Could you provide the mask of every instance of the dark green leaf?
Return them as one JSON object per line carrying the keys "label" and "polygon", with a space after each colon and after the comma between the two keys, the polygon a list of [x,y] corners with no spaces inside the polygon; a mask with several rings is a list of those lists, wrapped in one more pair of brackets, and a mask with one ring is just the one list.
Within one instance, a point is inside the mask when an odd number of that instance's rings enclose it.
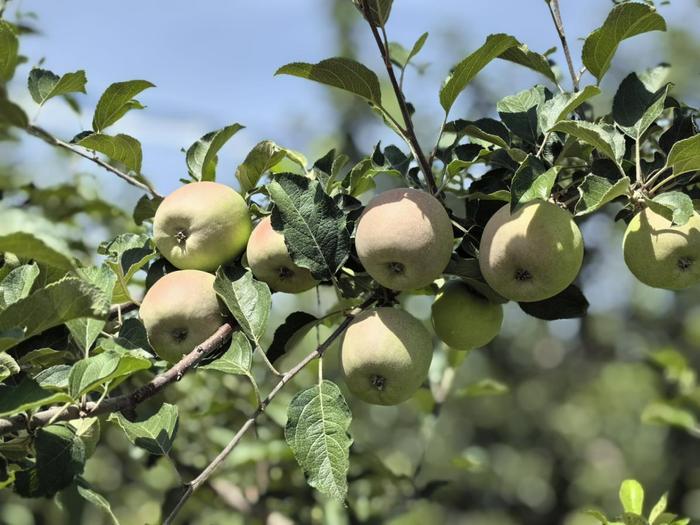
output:
{"label": "dark green leaf", "polygon": [[29,124],[29,120],[26,114],[22,108],[6,99],[0,99],[0,124],[4,124],[22,128],[27,128]]}
{"label": "dark green leaf", "polygon": [[658,30],[665,31],[667,27],[662,16],[657,13],[653,6],[634,2],[628,2],[616,6],[610,13],[602,26],[591,33],[586,39],[584,43],[582,56],[584,65],[595,76],[599,83],[603,76],[608,70],[619,45],[623,40],[642,33]]}
{"label": "dark green leaf", "polygon": [[507,149],[510,145],[510,136],[507,128],[499,121],[489,118],[485,118],[475,121],[458,120],[448,123],[445,127],[445,131],[455,133],[459,136],[467,136],[496,145],[502,148]]}
{"label": "dark green leaf", "polygon": [[53,425],[48,427],[41,428],[37,431],[35,443],[36,455],[36,462],[34,466],[28,469],[16,472],[15,491],[23,497],[50,497],[60,490],[64,489],[72,483],[76,475],[82,473],[86,457],[84,444],[70,427],[59,425]]}
{"label": "dark green leaf", "polygon": [[217,270],[214,288],[238,323],[245,334],[258,346],[265,331],[271,308],[271,293],[267,284],[254,279],[252,272],[246,270],[240,267],[231,266],[222,267]]}
{"label": "dark green leaf", "polygon": [[351,420],[351,413],[339,388],[332,382],[325,380],[320,384],[309,388],[295,395],[288,408],[288,418],[285,430],[285,438],[307,478],[307,483],[321,492],[340,502],[344,501],[347,494],[347,473],[349,466],[349,450],[352,440],[348,433]]}
{"label": "dark green leaf", "polygon": [[17,414],[31,409],[58,402],[69,401],[70,397],[66,393],[55,392],[42,388],[35,380],[25,376],[17,385],[10,385],[0,384],[0,417]]}
{"label": "dark green leaf", "polygon": [[171,447],[177,432],[178,422],[178,407],[164,402],[156,414],[146,419],[133,422],[128,420],[118,412],[110,415],[108,420],[115,422],[122,428],[130,442],[144,449],[151,454],[158,455],[167,455]]}
{"label": "dark green leaf", "polygon": [[[391,11],[393,0],[352,0],[356,6],[363,14],[369,23],[376,26],[384,26],[388,20]],[[365,12],[362,6],[362,1],[365,1],[369,9],[368,13]]]}
{"label": "dark green leaf", "polygon": [[154,197],[152,198],[147,195],[142,195],[137,202],[133,212],[133,219],[137,225],[142,225],[144,221],[149,220],[153,218],[158,207],[163,199],[160,197]]}
{"label": "dark green leaf", "polygon": [[543,86],[535,86],[534,88],[522,91],[514,95],[508,96],[500,100],[497,104],[497,110],[503,122],[512,132],[531,144],[536,144],[540,134],[538,113],[540,108],[547,99],[547,92]]}
{"label": "dark green leaf", "polygon": [[317,322],[317,318],[311,314],[301,311],[297,311],[288,315],[285,320],[275,331],[272,342],[269,347],[266,353],[268,360],[273,363],[287,352],[294,337],[297,333]]}
{"label": "dark green leaf", "polygon": [[217,161],[217,155],[219,151],[229,139],[245,126],[235,123],[219,130],[213,131],[206,134],[188,148],[186,155],[186,161],[189,173],[195,180],[210,181],[214,181]]}
{"label": "dark green leaf", "polygon": [[531,51],[527,45],[522,44],[509,48],[498,57],[498,58],[518,64],[540,73],[556,84],[556,77],[548,60],[544,55]]}
{"label": "dark green leaf", "polygon": [[112,160],[123,164],[130,170],[140,174],[142,161],[142,150],[140,142],[136,139],[128,135],[123,134],[119,134],[112,136],[101,133],[92,133],[79,139],[76,143],[82,147],[102,153]]}
{"label": "dark green leaf", "polygon": [[127,286],[135,273],[141,269],[151,260],[158,256],[148,235],[127,233],[120,235],[111,241],[100,245],[98,253],[108,255],[107,264],[117,276],[117,280],[112,299],[116,303],[132,301]]}
{"label": "dark green leaf", "polygon": [[379,82],[376,74],[365,66],[351,59],[340,57],[327,59],[315,64],[297,62],[288,64],[278,69],[274,75],[285,74],[304,78],[341,89],[357,95],[378,106],[381,106],[381,92]]}
{"label": "dark green leaf", "polygon": [[511,184],[511,214],[523,205],[534,200],[547,200],[549,197],[559,171],[561,167],[557,166],[547,169],[543,162],[532,156],[528,156],[526,160],[514,174]]}
{"label": "dark green leaf", "polygon": [[92,126],[94,131],[99,132],[113,124],[125,115],[130,109],[140,109],[144,107],[132,99],[147,88],[155,87],[153,83],[143,80],[133,80],[131,81],[114,83],[109,86],[102,95],[99,100],[94,113]]}
{"label": "dark green leaf", "polygon": [[[25,330],[22,339],[28,338],[50,328],[74,319],[83,317],[100,318],[105,318],[108,312],[110,304],[99,289],[81,280],[72,277],[68,277],[59,281],[52,283],[9,306],[0,313],[0,332],[20,327]],[[13,345],[7,345],[0,342],[0,352]]]}
{"label": "dark green leaf", "polygon": [[648,128],[661,114],[664,108],[664,104],[669,87],[669,83],[655,92],[649,91],[636,74],[632,73],[623,80],[613,100],[612,116],[624,133],[637,141]]}
{"label": "dark green leaf", "polygon": [[561,319],[577,318],[585,316],[589,305],[587,300],[579,288],[572,284],[562,292],[551,298],[542,301],[530,302],[520,302],[519,306],[527,314],[537,318],[550,321]]}
{"label": "dark green leaf", "polygon": [[298,265],[309,269],[316,279],[323,280],[331,279],[348,257],[350,248],[350,237],[346,227],[346,217],[330,197],[325,193],[317,181],[291,174],[279,174],[267,187],[271,198],[275,205],[271,218],[273,228],[284,234],[285,242],[294,261]]}
{"label": "dark green leaf", "polygon": [[607,203],[622,195],[626,194],[630,185],[630,179],[626,177],[621,178],[613,184],[608,179],[592,174],[588,174],[578,188],[580,194],[580,198],[577,202],[575,208],[575,215],[579,216],[594,212]]}
{"label": "dark green leaf", "polygon": [[48,100],[53,97],[70,93],[85,93],[85,86],[87,79],[83,70],[65,74],[60,77],[49,70],[35,68],[30,71],[28,82],[28,89],[33,99],[37,104],[42,105]]}

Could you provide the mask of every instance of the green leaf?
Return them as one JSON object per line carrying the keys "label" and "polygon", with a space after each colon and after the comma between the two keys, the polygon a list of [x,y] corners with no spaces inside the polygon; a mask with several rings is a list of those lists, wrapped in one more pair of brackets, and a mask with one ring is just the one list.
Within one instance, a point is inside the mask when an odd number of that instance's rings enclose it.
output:
{"label": "green leaf", "polygon": [[608,69],[620,43],[626,39],[642,33],[658,30],[665,31],[666,27],[664,19],[652,6],[634,2],[628,2],[616,6],[610,13],[601,27],[592,32],[586,39],[584,43],[582,56],[584,65],[596,78],[599,83]]}
{"label": "green leaf", "polygon": [[365,66],[351,59],[340,57],[336,57],[323,60],[316,64],[298,62],[287,64],[278,69],[275,75],[283,74],[295,76],[311,80],[347,91],[361,97],[377,106],[381,106],[381,91],[379,82],[375,73]]}
{"label": "green leaf", "polygon": [[549,197],[559,171],[561,167],[557,166],[547,169],[543,162],[535,157],[529,155],[514,174],[511,184],[511,214],[523,205],[534,200],[547,200]]}
{"label": "green leaf", "polygon": [[586,86],[583,90],[575,93],[560,93],[555,95],[549,100],[545,101],[542,105],[539,116],[539,120],[540,126],[543,132],[547,132],[557,123],[565,119],[576,109],[583,103],[591,98],[600,94],[601,90],[595,86]]}
{"label": "green leaf", "polygon": [[137,202],[132,215],[134,220],[137,225],[142,225],[144,221],[149,220],[153,218],[158,207],[163,200],[163,197],[150,197],[147,195],[142,195]]}
{"label": "green leaf", "polygon": [[405,69],[413,57],[418,54],[423,47],[428,37],[429,33],[425,32],[417,39],[410,51],[407,50],[397,43],[393,42],[389,44],[389,53],[391,61],[400,68]]}
{"label": "green leaf", "polygon": [[10,80],[14,74],[15,69],[18,63],[18,50],[19,42],[14,29],[10,24],[0,19],[0,81],[5,82]]}
{"label": "green leaf", "polygon": [[242,192],[248,192],[256,187],[260,179],[264,173],[270,170],[284,159],[287,151],[271,141],[267,140],[259,143],[248,153],[243,163],[239,165],[236,171],[236,177],[240,183]]}
{"label": "green leaf", "polygon": [[348,188],[349,195],[356,197],[370,190],[375,188],[374,178],[380,174],[385,174],[400,177],[401,175],[399,171],[389,167],[379,166],[375,164],[371,157],[367,157],[359,162],[352,168],[343,181],[343,186]]}
{"label": "green leaf", "polygon": [[[68,380],[72,366],[64,363],[48,367],[42,370],[32,378],[43,388],[56,391],[65,390],[68,388]],[[1,355],[8,355],[6,354],[0,354]]]}
{"label": "green leaf", "polygon": [[155,86],[150,82],[143,80],[133,80],[130,81],[114,83],[109,86],[102,95],[99,100],[94,113],[92,126],[94,131],[98,132],[102,131],[119,120],[131,109],[142,109],[141,104],[132,99],[144,90]]}
{"label": "green leaf", "polygon": [[20,372],[20,367],[17,363],[9,354],[5,353],[0,353],[0,382],[2,382],[9,377]]}
{"label": "green leaf", "polygon": [[589,214],[599,209],[604,205],[618,197],[627,193],[630,186],[630,181],[629,177],[624,177],[618,180],[613,184],[608,179],[592,174],[588,174],[578,188],[580,197],[575,206],[575,215],[578,216]]}
{"label": "green leaf", "polygon": [[28,296],[39,273],[39,269],[36,263],[32,263],[19,266],[11,271],[0,283],[0,310]]}
{"label": "green leaf", "polygon": [[71,484],[77,474],[82,473],[86,459],[85,446],[70,427],[61,425],[54,425],[38,429],[35,440],[36,460],[34,467],[16,472],[15,491],[23,497],[50,497]]}
{"label": "green leaf", "polygon": [[[97,338],[105,325],[107,319],[80,318],[69,321],[66,324],[69,329],[74,340],[83,351],[89,349]],[[78,276],[87,282],[93,285],[102,292],[106,301],[111,302],[113,292],[117,277],[115,273],[105,264],[99,267],[91,267],[83,268],[78,270]]]}
{"label": "green leaf", "polygon": [[112,160],[123,164],[130,170],[140,174],[142,162],[142,150],[140,142],[136,139],[128,135],[123,134],[119,134],[112,136],[101,133],[92,133],[81,138],[76,142],[79,146],[102,153]]}
{"label": "green leaf", "polygon": [[667,161],[667,166],[672,168],[674,176],[677,176],[686,173],[700,170],[700,133],[692,137],[676,142],[670,150]]}
{"label": "green leaf", "polygon": [[31,409],[59,402],[69,401],[70,397],[66,393],[55,392],[42,388],[35,380],[25,376],[17,385],[12,385],[0,384],[0,417],[17,414]]}
{"label": "green leaf", "polygon": [[283,233],[287,247],[294,262],[298,265],[309,269],[316,279],[323,280],[331,279],[349,256],[350,246],[350,236],[346,226],[346,217],[335,203],[332,198],[325,193],[318,181],[312,180],[292,174],[280,174],[267,186],[271,200],[276,204],[271,217],[273,229]]}
{"label": "green leaf", "polygon": [[694,215],[694,208],[692,199],[684,193],[680,192],[667,192],[656,196],[651,200],[646,200],[647,205],[655,212],[663,216],[677,225],[683,225]]}
{"label": "green leaf", "polygon": [[[47,329],[77,318],[87,317],[96,318],[105,318],[108,313],[110,304],[99,289],[81,280],[71,277],[67,277],[38,290],[27,297],[9,306],[0,313],[0,332],[20,327],[24,329],[23,340],[38,334]],[[5,350],[11,346],[0,341],[0,351]]]}
{"label": "green leaf", "polygon": [[585,316],[589,305],[588,301],[580,289],[575,285],[571,284],[565,290],[554,296],[545,300],[530,302],[522,302],[518,303],[521,309],[530,316],[549,321],[574,318],[580,318]]}
{"label": "green leaf", "polygon": [[612,116],[623,132],[635,140],[639,140],[648,127],[662,114],[670,83],[654,92],[649,91],[636,74],[632,73],[623,80],[613,100]]}
{"label": "green leaf", "polygon": [[221,129],[207,133],[196,142],[189,147],[186,154],[186,161],[189,173],[195,180],[206,181],[215,181],[215,176],[217,159],[217,155],[219,151],[229,139],[245,126],[235,123]]}
{"label": "green leaf", "polygon": [[0,99],[0,123],[21,128],[27,128],[29,124],[29,120],[26,114],[22,108],[6,99]]}
{"label": "green leaf", "polygon": [[599,152],[615,162],[619,163],[623,157],[625,152],[625,144],[624,137],[611,126],[606,124],[599,124],[583,121],[577,121],[565,120],[558,123],[552,127],[550,131],[562,132],[573,136],[582,141],[595,147]]}
{"label": "green leaf", "polygon": [[501,382],[491,379],[484,379],[460,389],[456,394],[459,397],[473,397],[496,396],[503,395],[509,392],[509,387]]}
{"label": "green leaf", "polygon": [[625,512],[622,517],[624,525],[650,525],[641,515],[635,513],[631,513]]}
{"label": "green leaf", "polygon": [[118,277],[113,293],[112,302],[117,303],[127,302],[131,300],[128,285],[136,272],[143,268],[146,264],[157,256],[150,239],[147,235],[126,233],[118,236],[110,242],[102,243],[98,249],[98,253],[109,256],[106,263]]}
{"label": "green leaf", "polygon": [[151,367],[151,362],[147,359],[126,353],[120,353],[113,351],[107,351],[97,355],[81,360],[73,365],[69,378],[69,392],[72,398],[77,400],[81,395],[97,389],[102,385],[125,376],[129,376],[137,372]]}
{"label": "green leaf", "polygon": [[540,73],[556,84],[556,76],[547,58],[544,55],[531,51],[526,44],[520,44],[516,46],[510,47],[497,58],[518,64]]}
{"label": "green leaf", "polygon": [[[373,25],[378,26],[384,26],[388,20],[391,11],[393,0],[366,0],[369,10],[368,16],[364,17]],[[364,15],[364,11],[362,7],[362,0],[353,0],[353,2],[356,6]]]}
{"label": "green leaf", "polygon": [[541,131],[539,127],[539,119],[538,115],[540,108],[546,100],[547,96],[547,92],[543,86],[535,86],[534,88],[522,91],[514,95],[505,97],[497,102],[497,110],[503,122],[512,132],[531,144],[536,144]]}
{"label": "green leaf", "polygon": [[272,304],[271,293],[267,284],[254,279],[252,272],[235,266],[221,267],[217,270],[214,288],[238,323],[245,334],[258,346],[265,332],[266,327]]}
{"label": "green leaf", "polygon": [[460,136],[468,136],[500,147],[506,149],[510,147],[510,137],[508,129],[499,121],[489,118],[483,118],[475,121],[458,120],[447,124],[445,127],[445,132],[452,132]]}
{"label": "green leaf", "polygon": [[85,86],[87,79],[84,70],[64,74],[60,77],[49,70],[35,68],[30,71],[28,79],[28,89],[33,99],[37,104],[42,105],[48,100],[53,97],[70,93],[86,93]]}
{"label": "green leaf", "polygon": [[318,320],[315,316],[303,311],[298,311],[290,314],[286,317],[284,322],[275,330],[272,342],[269,347],[266,353],[268,360],[273,363],[288,351],[295,340],[297,335],[301,332],[315,324]]}
{"label": "green leaf", "polygon": [[662,515],[665,511],[667,507],[668,501],[668,493],[664,493],[657,502],[652,509],[649,516],[649,523],[653,525],[658,517]]}
{"label": "green leaf", "polygon": [[198,367],[201,369],[218,371],[229,374],[240,375],[249,375],[251,370],[252,360],[252,350],[250,342],[242,332],[238,331],[233,334],[229,348],[221,357],[205,365]]}
{"label": "green leaf", "polygon": [[600,512],[596,510],[591,509],[587,509],[582,512],[596,519],[603,525],[608,525],[609,523],[605,515]]}
{"label": "green leaf", "polygon": [[84,499],[92,504],[107,514],[114,525],[119,525],[119,521],[113,513],[109,502],[101,495],[93,490],[91,486],[83,479],[79,479],[76,486],[78,494]]}
{"label": "green leaf", "polygon": [[4,219],[0,223],[0,252],[10,252],[21,258],[33,260],[63,270],[70,270],[74,268],[74,260],[67,245],[62,239],[51,236],[49,232],[35,230],[33,224],[19,221],[25,221],[30,219],[32,215],[24,213],[19,210],[11,210],[7,211],[0,209]]}
{"label": "green leaf", "polygon": [[623,481],[620,488],[619,497],[625,511],[626,512],[641,515],[643,511],[644,491],[640,483],[633,479],[630,479]]}
{"label": "green leaf", "polygon": [[351,413],[338,386],[325,379],[321,384],[309,388],[295,395],[288,408],[288,419],[285,429],[285,438],[307,478],[307,483],[321,492],[342,503],[347,496],[347,473],[349,466],[349,448],[352,442],[348,432],[351,419]]}
{"label": "green leaf", "polygon": [[478,73],[489,63],[507,50],[514,47],[518,46],[519,42],[512,36],[504,34],[493,34],[488,36],[484,44],[478,49],[456,65],[444,84],[440,91],[440,103],[447,114],[458,96]]}
{"label": "green leaf", "polygon": [[144,449],[151,454],[158,455],[167,455],[172,446],[178,428],[178,408],[174,405],[164,403],[160,408],[157,413],[147,419],[131,422],[119,413],[112,413],[107,420],[115,422],[122,428],[130,442]]}
{"label": "green leaf", "polygon": [[655,424],[679,427],[691,431],[697,431],[699,427],[697,419],[693,413],[688,410],[675,406],[665,402],[660,401],[653,402],[646,406],[642,413],[641,420],[647,424]]}

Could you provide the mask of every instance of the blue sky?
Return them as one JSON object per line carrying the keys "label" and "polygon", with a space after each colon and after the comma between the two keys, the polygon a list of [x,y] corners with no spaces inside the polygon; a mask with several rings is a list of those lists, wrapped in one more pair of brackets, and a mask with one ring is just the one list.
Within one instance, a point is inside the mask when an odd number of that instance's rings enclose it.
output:
{"label": "blue sky", "polygon": [[[186,171],[182,151],[204,133],[237,121],[247,126],[222,152],[219,178],[232,185],[235,166],[256,142],[266,138],[313,155],[317,139],[335,131],[336,119],[328,89],[296,78],[272,76],[280,65],[293,61],[315,61],[337,54],[335,33],[329,17],[332,3],[328,0],[211,1],[194,3],[177,0],[167,2],[63,0],[59,2],[24,0],[18,3],[22,10],[36,12],[42,35],[22,40],[21,51],[30,58],[11,85],[11,91],[33,117],[37,110],[26,93],[25,80],[30,66],[45,58],[44,67],[59,73],[85,68],[88,78],[88,95],[80,97],[85,110],[81,118],[70,112],[60,100],[50,102],[36,121],[66,139],[90,125],[91,112],[100,94],[111,82],[140,78],[154,82],[158,86],[138,97],[149,108],[130,114],[111,130],[135,135],[144,145],[144,170],[163,193],[174,189]],[[411,72],[405,81],[408,95],[418,109],[419,136],[430,141],[442,116],[437,96],[439,85],[451,66],[479,46],[490,32],[509,32],[536,51],[543,51],[559,43],[543,0],[396,0],[388,30],[391,39],[409,46],[425,30],[431,34],[418,60],[432,63],[423,77]],[[578,63],[582,37],[601,24],[612,3],[608,0],[562,0],[562,13]],[[495,62],[482,73],[500,96],[524,89],[541,80],[529,72],[512,64]],[[620,62],[627,60],[644,67],[654,65],[665,57],[658,49],[664,37],[658,33],[632,39],[621,46]],[[21,152],[21,162],[37,174],[39,184],[56,182],[60,176],[47,146],[30,141]],[[661,11],[672,25],[693,29],[700,23],[700,10],[693,0],[675,0]],[[362,61],[381,74],[381,64],[366,27],[362,25],[355,36]],[[397,142],[379,123],[358,137],[361,148],[368,150],[380,139]],[[137,194],[104,180],[105,184],[131,201]],[[467,107],[468,92],[455,108],[455,115],[475,118],[481,115],[461,115],[458,109]],[[92,168],[76,160],[73,170]]]}

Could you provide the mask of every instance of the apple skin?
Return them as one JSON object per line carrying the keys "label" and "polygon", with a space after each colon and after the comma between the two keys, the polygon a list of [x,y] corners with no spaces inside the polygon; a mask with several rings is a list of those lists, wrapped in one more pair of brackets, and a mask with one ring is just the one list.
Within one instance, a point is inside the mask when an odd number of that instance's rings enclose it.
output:
{"label": "apple skin", "polygon": [[685,225],[679,226],[647,207],[640,212],[630,221],[623,238],[623,254],[626,265],[639,281],[653,287],[674,290],[679,290],[697,284],[700,280],[700,215],[696,211]]}
{"label": "apple skin", "polygon": [[205,271],[214,271],[220,266],[238,257],[244,250],[252,229],[252,222],[244,199],[233,189],[222,184],[204,181],[187,184],[177,189],[163,200],[156,211],[153,224],[153,239],[160,253],[178,269],[195,269]]}
{"label": "apple skin", "polygon": [[421,288],[429,285],[442,274],[450,259],[453,247],[453,236],[450,218],[441,203],[433,196],[425,192],[408,188],[399,188],[382,192],[371,200],[359,218],[355,239],[355,244],[360,261],[371,277],[384,287],[399,291]]}
{"label": "apple skin", "polygon": [[484,278],[491,287],[501,295],[513,301],[526,302],[541,301],[554,296],[566,289],[576,278],[582,265],[584,249],[581,232],[569,212],[550,202],[542,201],[533,201],[526,204],[511,215],[510,204],[506,204],[495,213],[486,224],[480,243],[479,254],[479,265]]}
{"label": "apple skin", "polygon": [[224,323],[223,310],[213,286],[215,278],[212,274],[197,270],[179,270],[163,276],[148,290],[140,306],[139,315],[144,324],[149,342],[159,357],[171,363],[175,363],[212,335]]}
{"label": "apple skin", "polygon": [[264,217],[254,229],[248,241],[246,253],[246,257],[251,270],[256,278],[268,284],[271,289],[286,293],[299,293],[310,289],[319,284],[308,269],[297,266],[293,261],[286,246],[283,234],[273,229],[270,217]]}
{"label": "apple skin", "polygon": [[446,283],[440,291],[432,305],[431,316],[433,327],[436,334],[449,347],[460,350],[469,350],[485,346],[498,335],[503,321],[503,309],[502,305],[491,302],[471,289],[468,285],[459,280],[453,280]]}
{"label": "apple skin", "polygon": [[426,379],[432,358],[433,350],[432,338],[421,322],[405,311],[388,307],[380,307],[364,311],[356,316],[343,335],[341,346],[341,365],[346,384],[351,393],[367,403],[378,405],[396,405],[409,399],[420,387]]}

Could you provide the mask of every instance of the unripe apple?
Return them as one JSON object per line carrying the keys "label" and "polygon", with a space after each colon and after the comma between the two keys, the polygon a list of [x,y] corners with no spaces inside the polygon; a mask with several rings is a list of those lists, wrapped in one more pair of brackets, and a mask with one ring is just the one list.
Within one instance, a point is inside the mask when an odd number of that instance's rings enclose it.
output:
{"label": "unripe apple", "polygon": [[264,217],[254,229],[248,241],[246,253],[247,260],[251,270],[257,279],[266,283],[274,290],[287,293],[299,293],[314,287],[318,283],[308,269],[297,266],[293,261],[287,249],[283,234],[273,229],[270,217]]}
{"label": "unripe apple", "polygon": [[407,400],[418,390],[427,377],[432,357],[433,348],[431,335],[418,320],[405,311],[394,308],[381,307],[368,310],[357,315],[345,332],[341,344],[341,365],[347,386],[351,392],[365,402],[380,405],[395,405]]}
{"label": "unripe apple", "polygon": [[224,322],[222,311],[217,295],[213,288],[215,277],[211,274],[197,270],[181,270],[164,275],[148,290],[140,306],[139,315],[144,324],[149,342],[159,357],[172,363],[179,361],[183,355],[188,353],[211,336]]}
{"label": "unripe apple", "polygon": [[502,305],[493,303],[473,290],[466,284],[459,280],[453,280],[446,283],[440,291],[432,305],[432,322],[436,335],[446,344],[455,349],[468,350],[485,346],[499,334],[503,318],[503,310]]}
{"label": "unripe apple", "polygon": [[425,192],[408,188],[399,188],[383,192],[373,198],[363,212],[358,222],[355,240],[355,244],[360,261],[371,277],[383,286],[396,290],[409,290],[427,286],[440,276],[449,261],[453,246],[452,226],[447,212],[436,198]]}
{"label": "unripe apple", "polygon": [[532,201],[517,210],[514,214],[510,214],[510,204],[506,204],[491,217],[484,230],[479,249],[479,265],[484,278],[495,291],[511,300],[523,302],[539,301],[552,297],[565,289],[574,281],[580,270],[583,258],[583,242],[581,233],[569,212],[552,203],[544,201]]}
{"label": "unripe apple", "polygon": [[206,271],[214,271],[221,265],[239,256],[244,250],[252,229],[250,215],[244,199],[233,189],[222,184],[204,181],[187,184],[174,191],[163,200],[156,211],[153,226],[153,239],[158,249],[165,258],[179,269],[194,269]]}
{"label": "unripe apple", "polygon": [[685,288],[700,283],[700,216],[696,211],[684,225],[679,226],[650,209],[646,208],[635,216],[628,225],[623,240],[623,249],[624,259],[628,267],[638,280],[652,287],[676,290]]}

